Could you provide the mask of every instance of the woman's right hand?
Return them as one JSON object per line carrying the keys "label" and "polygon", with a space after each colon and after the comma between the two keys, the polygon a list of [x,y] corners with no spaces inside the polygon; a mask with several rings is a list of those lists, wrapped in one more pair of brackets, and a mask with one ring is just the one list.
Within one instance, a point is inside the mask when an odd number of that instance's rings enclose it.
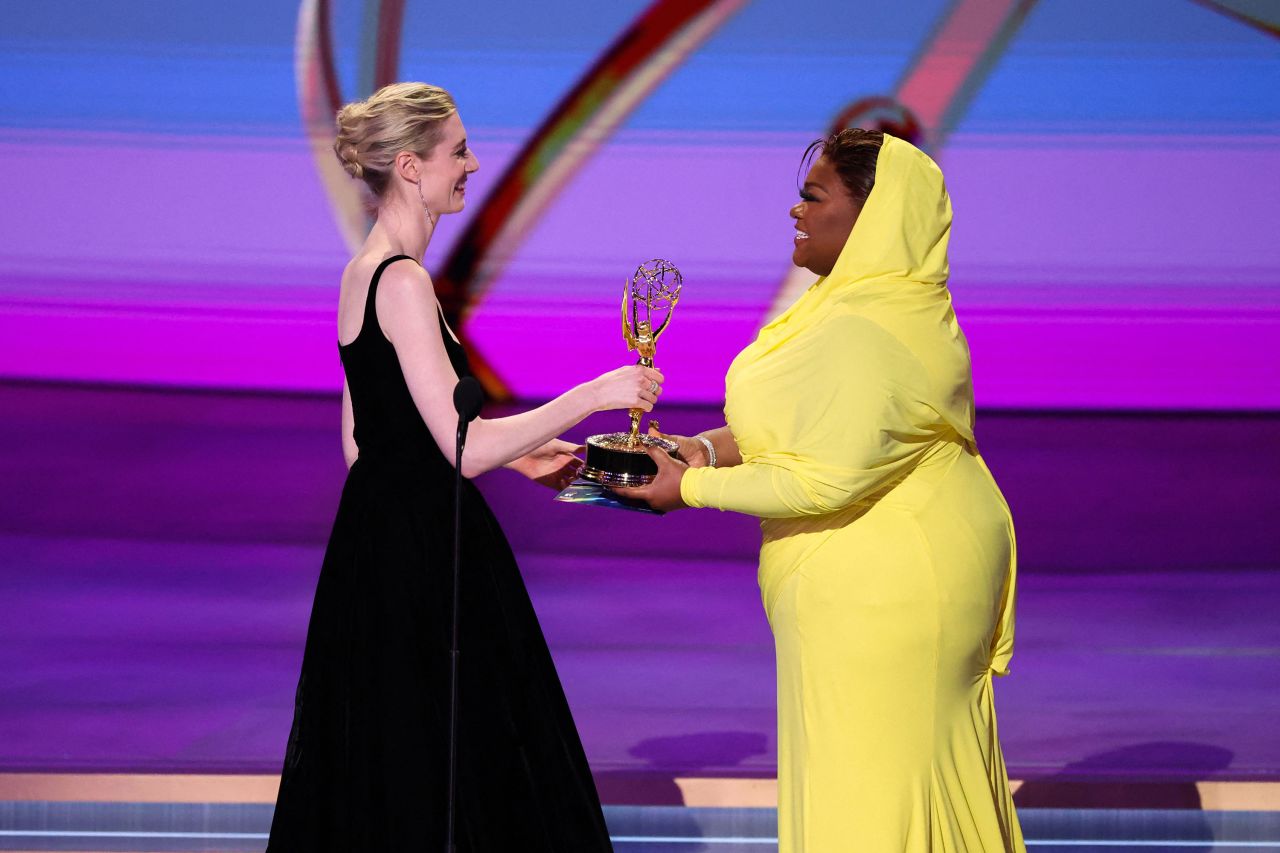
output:
{"label": "woman's right hand", "polygon": [[640,409],[646,412],[651,412],[659,396],[664,378],[661,372],[655,368],[635,364],[621,367],[597,377],[589,383],[595,399],[595,411],[620,409]]}

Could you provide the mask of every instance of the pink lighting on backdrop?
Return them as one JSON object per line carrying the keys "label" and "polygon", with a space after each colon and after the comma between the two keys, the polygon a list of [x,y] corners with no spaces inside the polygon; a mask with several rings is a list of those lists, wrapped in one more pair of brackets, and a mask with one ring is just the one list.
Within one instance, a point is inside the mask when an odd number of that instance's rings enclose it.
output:
{"label": "pink lighting on backdrop", "polygon": [[[952,290],[973,350],[979,403],[1005,407],[1280,408],[1280,382],[1272,343],[1280,338],[1280,297],[1273,285],[1280,255],[1267,215],[1273,200],[1261,175],[1280,173],[1280,154],[1264,140],[1203,138],[1180,146],[1120,137],[1068,144],[1056,139],[1009,141],[961,134],[940,157],[956,204]],[[27,215],[9,223],[8,239],[21,249],[0,257],[0,374],[10,377],[312,392],[337,391],[339,380],[333,324],[334,288],[346,256],[302,141],[244,144],[223,140],[164,145],[151,140],[86,138],[57,145],[4,138],[9,189],[28,200]],[[675,260],[687,276],[687,292],[660,355],[673,403],[720,400],[724,367],[760,324],[788,258],[786,213],[800,137],[742,135],[731,148],[698,139],[648,134],[607,145],[538,223],[466,328],[520,397],[542,398],[627,358],[611,318],[622,278],[640,259],[658,254]],[[54,201],[72,190],[52,163],[69,153],[105,164],[75,189],[105,203],[62,209]],[[476,175],[479,193],[515,147],[509,143],[486,145],[484,128],[472,132],[490,167]],[[665,202],[660,211],[617,205],[642,189]],[[173,196],[198,167],[203,193]],[[74,254],[66,250],[65,234],[75,234]]]}

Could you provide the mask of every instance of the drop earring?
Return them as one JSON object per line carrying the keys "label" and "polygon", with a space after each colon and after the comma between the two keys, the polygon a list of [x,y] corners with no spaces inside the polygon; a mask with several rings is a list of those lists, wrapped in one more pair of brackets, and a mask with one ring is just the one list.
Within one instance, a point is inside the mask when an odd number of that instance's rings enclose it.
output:
{"label": "drop earring", "polygon": [[421,186],[421,182],[420,180],[416,182],[418,192],[423,208],[427,224],[433,228],[434,225],[429,208],[422,193]]}

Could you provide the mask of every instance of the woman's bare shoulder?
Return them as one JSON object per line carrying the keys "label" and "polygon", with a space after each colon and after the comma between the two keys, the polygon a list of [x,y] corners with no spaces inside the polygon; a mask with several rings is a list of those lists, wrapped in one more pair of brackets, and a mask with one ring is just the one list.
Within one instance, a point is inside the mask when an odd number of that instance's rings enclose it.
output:
{"label": "woman's bare shoulder", "polygon": [[386,267],[380,278],[376,296],[376,309],[379,320],[388,338],[398,345],[420,339],[424,333],[431,339],[441,334],[435,320],[438,311],[437,300],[430,276],[422,266],[407,260],[394,263]]}
{"label": "woman's bare shoulder", "polygon": [[[423,283],[430,285],[431,281],[430,275],[422,265],[410,258],[405,257],[397,260],[386,266],[380,277],[380,288],[386,284],[396,289],[405,288],[420,288]],[[372,266],[376,268],[378,261]]]}
{"label": "woman's bare shoulder", "polygon": [[[386,258],[384,253],[364,252],[353,257],[344,268],[341,279],[342,286],[344,290],[354,287],[364,289],[369,285],[378,267]],[[407,269],[416,269],[423,272],[422,267],[410,258],[406,257],[386,266],[380,278],[381,282],[400,275]]]}
{"label": "woman's bare shoulder", "polygon": [[[385,259],[384,253],[364,252],[353,257],[343,270],[340,286],[339,307],[339,340],[348,342],[357,336],[362,328],[373,277]],[[376,298],[377,305],[384,306],[380,316],[380,325],[386,326],[385,320],[381,314],[395,314],[399,309],[412,307],[425,296],[435,299],[429,276],[421,266],[408,257],[387,265],[380,275]]]}

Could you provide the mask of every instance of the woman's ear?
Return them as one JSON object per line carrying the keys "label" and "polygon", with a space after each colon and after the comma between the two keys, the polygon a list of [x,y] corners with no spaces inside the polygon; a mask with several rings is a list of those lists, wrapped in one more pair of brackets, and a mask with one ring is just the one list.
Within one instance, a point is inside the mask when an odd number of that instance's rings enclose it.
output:
{"label": "woman's ear", "polygon": [[402,151],[396,155],[394,163],[396,174],[403,179],[411,183],[418,183],[422,176],[420,159],[410,151]]}

